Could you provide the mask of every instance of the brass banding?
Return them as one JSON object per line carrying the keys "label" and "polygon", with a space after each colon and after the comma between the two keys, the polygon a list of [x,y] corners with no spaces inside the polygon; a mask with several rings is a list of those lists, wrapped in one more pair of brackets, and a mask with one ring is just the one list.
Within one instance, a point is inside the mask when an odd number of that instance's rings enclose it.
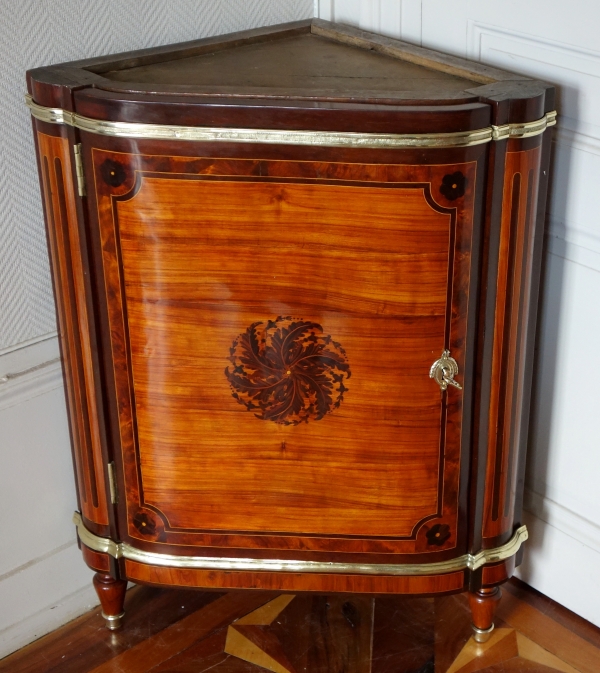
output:
{"label": "brass banding", "polygon": [[506,124],[499,126],[492,125],[493,140],[501,140],[511,138],[529,138],[541,134],[549,127],[556,125],[557,111],[552,111],[545,114],[541,119],[530,122]]}
{"label": "brass banding", "polygon": [[482,644],[486,642],[490,639],[492,633],[494,630],[495,626],[493,623],[490,627],[486,629],[481,629],[476,626],[472,623],[473,637],[476,643]]}
{"label": "brass banding", "polygon": [[125,613],[123,612],[117,615],[107,615],[103,610],[101,614],[104,619],[106,623],[107,628],[110,630],[117,630],[121,626]]}
{"label": "brass banding", "polygon": [[434,575],[467,569],[475,570],[487,564],[500,562],[516,554],[528,537],[527,526],[521,526],[507,543],[500,547],[481,551],[475,555],[467,554],[447,561],[421,564],[370,564],[293,560],[187,556],[181,556],[140,550],[125,542],[117,543],[110,539],[97,536],[86,528],[79,512],[75,512],[73,519],[81,542],[91,549],[109,554],[115,558],[123,558],[154,566],[229,571],[257,571],[371,575],[414,576]]}
{"label": "brass banding", "polygon": [[107,121],[89,118],[60,108],[51,108],[38,105],[28,93],[24,98],[33,116],[44,122],[67,125],[95,134],[116,137],[156,140],[184,140],[214,142],[259,143],[339,147],[386,148],[434,148],[467,147],[507,138],[522,138],[531,137],[544,132],[546,128],[556,123],[556,112],[549,112],[540,119],[533,122],[488,127],[476,130],[441,133],[392,134],[346,132],[202,127]]}

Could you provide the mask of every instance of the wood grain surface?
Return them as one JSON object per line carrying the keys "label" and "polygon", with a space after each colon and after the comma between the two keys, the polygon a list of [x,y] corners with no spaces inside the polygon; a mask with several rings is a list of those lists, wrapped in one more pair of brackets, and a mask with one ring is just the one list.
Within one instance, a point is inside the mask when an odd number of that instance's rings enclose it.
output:
{"label": "wood grain surface", "polygon": [[414,97],[465,99],[464,89],[473,87],[474,81],[437,71],[365,49],[358,49],[309,33],[282,39],[242,46],[234,50],[223,50],[182,59],[111,71],[104,73],[105,78],[121,82],[180,85],[205,87],[210,86],[220,91],[232,88],[239,90],[252,87],[301,89],[314,95],[321,90],[343,90],[348,95],[385,99],[409,90]]}
{"label": "wood grain surface", "polygon": [[[339,100],[345,102],[419,103],[424,105],[476,101],[487,96],[518,100],[539,95],[553,98],[553,87],[519,75],[344,25],[314,19],[260,28],[178,44],[34,69],[28,73],[29,90],[40,104],[55,105],[60,101],[70,109],[73,90],[80,86],[101,88],[119,93],[153,95],[157,92],[192,96],[253,97],[259,107],[267,99]],[[522,111],[515,105],[515,122]],[[438,87],[430,86],[433,79]]]}
{"label": "wood grain surface", "polygon": [[103,615],[110,617],[117,617],[122,615],[126,590],[127,590],[127,581],[113,578],[110,574],[98,572],[93,576],[93,584],[101,605]]}
{"label": "wood grain surface", "polygon": [[111,557],[107,554],[95,551],[83,544],[80,544],[80,546],[83,558],[87,565],[92,569],[98,572],[105,573],[110,573],[111,567]]}
{"label": "wood grain surface", "polygon": [[512,576],[515,569],[515,558],[514,556],[502,562],[495,564],[487,565],[482,568],[482,585],[489,586],[504,582]]}
{"label": "wood grain surface", "polygon": [[[424,167],[182,158],[164,158],[95,151],[96,188],[110,320],[119,409],[130,537],[184,544],[225,543],[230,532],[232,546],[264,544],[248,535],[274,533],[266,547],[299,547],[293,536],[304,534],[302,547],[320,548],[319,538],[328,539],[328,550],[430,552],[456,547],[461,436],[462,392],[452,389],[443,395],[428,375],[430,366],[448,347],[463,369],[474,215],[475,162]],[[305,321],[317,327],[287,345],[291,369],[265,365],[232,363],[235,346],[243,336]],[[232,384],[244,375],[247,386],[270,386],[288,375],[296,388],[279,388],[284,404],[304,403],[306,415],[267,419],[273,398],[248,397]],[[311,339],[329,348],[327,357],[313,356],[310,372],[295,364],[292,346],[305,348]],[[342,355],[345,371],[331,369],[333,350]],[[396,542],[366,544],[359,538],[401,538]],[[344,375],[343,386],[335,381],[330,389],[325,378]],[[258,168],[265,178],[245,177]],[[308,349],[298,362],[310,360]]]}
{"label": "wood grain surface", "polygon": [[503,534],[507,535],[513,532],[518,467],[520,460],[522,428],[526,386],[526,365],[525,354],[528,344],[528,322],[536,319],[531,310],[531,285],[533,281],[533,244],[536,232],[539,170],[541,155],[541,145],[533,148],[507,152],[505,174],[496,298],[496,308],[492,362],[492,377],[488,433],[488,458],[485,495],[483,537],[495,539]]}
{"label": "wood grain surface", "polygon": [[125,560],[122,565],[123,575],[131,581],[142,584],[219,589],[223,590],[246,589],[274,591],[297,591],[323,593],[431,594],[461,591],[465,586],[465,571],[429,576],[388,576],[277,572],[216,572],[208,570],[188,569],[154,566],[133,561]]}
{"label": "wood grain surface", "polygon": [[[537,120],[555,107],[552,86],[356,29],[312,20],[29,71],[28,88],[35,102],[103,120],[241,128],[298,129],[313,133],[314,146],[113,138],[35,121],[78,487],[85,524],[95,533],[171,554],[390,563],[438,561],[506,543],[520,520],[550,135],[462,148],[397,150],[319,145],[319,131],[374,133],[448,133]],[[511,560],[466,577],[462,572],[440,578],[388,578],[209,573],[120,563],[142,581],[222,588],[245,587],[318,591],[439,592],[501,584],[514,571]],[[428,370],[447,348],[458,363],[457,387],[441,392]],[[77,197],[71,143],[81,141],[88,196]],[[84,548],[87,564],[118,579],[117,562]],[[119,505],[111,508],[105,477],[109,460],[115,463]],[[497,642],[498,651],[534,652],[513,633]],[[263,636],[244,635],[254,649]]]}
{"label": "wood grain surface", "polygon": [[66,393],[75,466],[82,513],[90,522],[106,526],[109,522],[104,463],[101,442],[101,421],[97,397],[99,388],[94,362],[92,325],[88,313],[88,292],[86,285],[85,253],[80,239],[71,154],[72,149],[68,139],[39,132],[37,136],[52,272],[56,298],[61,352],[66,384]]}

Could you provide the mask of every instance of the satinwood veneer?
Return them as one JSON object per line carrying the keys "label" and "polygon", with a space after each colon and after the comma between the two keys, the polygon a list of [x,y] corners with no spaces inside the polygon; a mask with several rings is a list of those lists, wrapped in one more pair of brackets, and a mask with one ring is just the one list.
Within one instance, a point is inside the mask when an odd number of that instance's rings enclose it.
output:
{"label": "satinwood veneer", "polygon": [[79,502],[76,521],[85,561],[97,572],[94,582],[111,628],[119,624],[126,581],[182,587],[360,594],[471,592],[474,625],[480,640],[490,633],[500,585],[510,577],[527,530],[520,524],[551,130],[555,121],[553,88],[544,83],[343,26],[312,20],[169,46],[30,70],[27,103],[32,111],[53,276]]}

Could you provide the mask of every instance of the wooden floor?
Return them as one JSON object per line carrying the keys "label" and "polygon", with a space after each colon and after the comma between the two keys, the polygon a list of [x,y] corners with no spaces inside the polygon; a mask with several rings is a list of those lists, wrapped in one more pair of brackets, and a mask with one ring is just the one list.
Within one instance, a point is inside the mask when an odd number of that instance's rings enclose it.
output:
{"label": "wooden floor", "polygon": [[125,626],[117,632],[107,632],[97,609],[0,661],[0,673],[205,673],[264,673],[265,669],[279,673],[551,673],[600,673],[600,630],[515,579],[505,587],[494,634],[488,643],[479,646],[470,638],[469,615],[464,595],[438,598],[284,595],[261,592],[210,593],[137,587],[127,593]]}

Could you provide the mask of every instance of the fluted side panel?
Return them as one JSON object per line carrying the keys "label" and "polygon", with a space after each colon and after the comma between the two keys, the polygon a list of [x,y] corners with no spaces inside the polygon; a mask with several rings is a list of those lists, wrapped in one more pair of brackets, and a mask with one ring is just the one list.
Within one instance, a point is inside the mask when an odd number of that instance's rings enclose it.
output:
{"label": "fluted side panel", "polygon": [[109,524],[106,484],[101,445],[101,432],[93,358],[91,328],[85,279],[87,275],[83,267],[83,257],[76,210],[76,194],[72,179],[71,149],[67,138],[38,133],[39,156],[48,229],[49,246],[56,290],[60,337],[76,474],[82,512],[87,519],[99,525]]}

